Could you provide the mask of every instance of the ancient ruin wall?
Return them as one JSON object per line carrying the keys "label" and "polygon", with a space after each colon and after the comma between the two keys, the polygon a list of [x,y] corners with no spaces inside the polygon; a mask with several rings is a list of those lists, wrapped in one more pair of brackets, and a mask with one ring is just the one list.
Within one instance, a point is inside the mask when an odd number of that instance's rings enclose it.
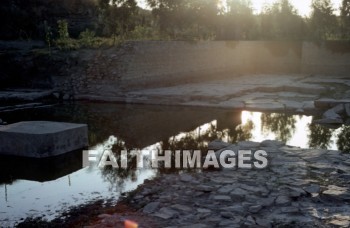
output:
{"label": "ancient ruin wall", "polygon": [[313,42],[303,42],[302,53],[302,64],[301,73],[308,74],[320,74],[332,76],[333,75],[340,75],[349,76],[350,70],[350,42],[332,41],[328,42],[319,43]]}
{"label": "ancient ruin wall", "polygon": [[121,77],[123,84],[133,86],[147,85],[163,83],[184,83],[195,80],[204,80],[222,78],[229,78],[241,74],[274,73],[299,73],[301,60],[301,43],[297,42],[228,41],[205,42],[164,41],[150,41],[146,42],[134,42],[128,57],[127,68],[125,74]]}
{"label": "ancient ruin wall", "polygon": [[[120,46],[103,50],[78,51],[75,55],[77,60],[76,67],[66,70],[65,77],[60,76],[60,81],[53,79],[56,88],[64,88],[68,91],[74,89],[74,94],[86,94],[112,96],[120,93],[120,91],[147,87],[156,87],[171,84],[183,84],[194,81],[202,81],[226,78],[232,78],[238,75],[251,74],[311,74],[342,75],[347,76],[350,69],[350,46],[343,42],[330,43],[290,42],[264,41],[212,41],[205,42],[169,41],[137,41],[133,42],[126,42]],[[77,66],[80,70],[76,70]]]}

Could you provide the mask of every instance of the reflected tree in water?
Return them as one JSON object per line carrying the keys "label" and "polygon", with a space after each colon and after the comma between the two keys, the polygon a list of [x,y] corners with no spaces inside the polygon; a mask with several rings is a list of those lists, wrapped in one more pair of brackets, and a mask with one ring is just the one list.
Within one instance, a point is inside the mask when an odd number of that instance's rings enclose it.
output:
{"label": "reflected tree in water", "polygon": [[310,148],[312,148],[327,149],[329,146],[331,142],[331,138],[333,133],[333,130],[324,126],[317,124],[309,124],[308,126],[310,132],[308,136],[309,140],[308,143]]}
{"label": "reflected tree in water", "polygon": [[[195,150],[200,150],[203,157],[208,151],[208,143],[216,139],[219,139],[231,143],[235,143],[239,141],[244,141],[249,140],[252,136],[251,131],[254,127],[253,121],[249,120],[246,124],[242,125],[240,124],[238,125],[228,126],[229,128],[221,130],[218,130],[217,126],[211,123],[209,127],[206,127],[204,131],[200,127],[193,131],[187,133],[183,133],[184,135],[173,136],[167,140],[164,140],[160,143],[162,151],[166,150],[170,150],[174,152],[177,150],[183,151],[184,150],[189,150],[193,152]],[[160,171],[161,173],[168,172],[175,172],[180,170],[168,169],[161,169]],[[172,163],[173,161],[172,167],[174,167],[175,153],[172,153]],[[191,171],[195,172],[196,170],[192,169]]]}
{"label": "reflected tree in water", "polygon": [[125,181],[129,179],[136,182],[137,178],[136,161],[136,157],[128,153],[128,158],[127,156],[128,161],[127,168],[120,168],[121,164],[120,165],[121,157],[121,151],[123,150],[127,150],[126,145],[125,147],[125,142],[117,138],[117,139],[112,148],[113,154],[115,155],[119,168],[115,168],[110,165],[104,166],[101,171],[102,176],[104,181],[111,183],[110,184],[110,189],[111,191],[114,187],[116,192],[123,192],[123,190],[125,186]]}
{"label": "reflected tree in water", "polygon": [[229,128],[219,131],[216,126],[212,124],[205,130],[198,129],[184,134],[184,136],[180,137],[175,136],[170,138],[169,140],[162,140],[161,145],[162,150],[174,150],[172,151],[179,150],[207,150],[208,143],[216,139],[219,139],[226,142],[232,143],[236,143],[239,141],[244,141],[249,140],[252,136],[251,132],[254,127],[254,124],[250,119],[245,125],[240,124],[236,126],[229,126]]}
{"label": "reflected tree in water", "polygon": [[[214,140],[222,137],[222,132],[217,130],[217,126],[210,122],[209,126],[204,128],[204,125],[190,132],[184,133],[179,134],[178,136],[174,136],[166,140],[161,141],[160,148],[162,151],[167,150],[172,150],[172,164],[171,169],[159,169],[158,171],[161,173],[176,173],[181,171],[175,168],[175,151],[179,150],[181,151],[188,150],[192,153],[196,150],[200,150],[203,157],[208,151],[208,143]],[[197,169],[189,169],[188,172],[197,172]],[[181,161],[183,159],[181,153]]]}
{"label": "reflected tree in water", "polygon": [[341,129],[341,130],[338,135],[338,139],[337,144],[339,150],[345,152],[350,153],[350,126],[343,126]]}
{"label": "reflected tree in water", "polygon": [[229,128],[219,132],[220,137],[217,137],[223,141],[230,143],[236,143],[240,141],[247,141],[251,139],[252,138],[252,134],[251,132],[254,128],[255,127],[253,122],[252,120],[248,120],[247,123],[234,126],[230,126]]}
{"label": "reflected tree in water", "polygon": [[295,116],[288,115],[285,113],[262,113],[261,118],[261,128],[263,132],[268,132],[270,131],[275,133],[278,141],[279,140],[285,142],[287,142],[292,136],[295,131],[296,128],[295,123],[296,125],[296,120]]}
{"label": "reflected tree in water", "polygon": [[238,125],[235,129],[235,131],[231,131],[229,135],[230,135],[230,141],[227,142],[236,143],[240,141],[247,141],[251,139],[252,138],[252,134],[251,132],[254,128],[255,126],[252,120],[248,120],[244,125]]}
{"label": "reflected tree in water", "polygon": [[218,132],[216,127],[215,125],[211,123],[207,129],[203,130],[202,130],[200,126],[199,128],[193,131],[186,133],[181,133],[184,135],[174,136],[172,137],[167,140],[163,140],[161,143],[161,149],[164,150],[173,150],[171,151],[180,150],[199,150],[203,151],[206,150],[208,143],[218,138],[220,138],[220,132]]}

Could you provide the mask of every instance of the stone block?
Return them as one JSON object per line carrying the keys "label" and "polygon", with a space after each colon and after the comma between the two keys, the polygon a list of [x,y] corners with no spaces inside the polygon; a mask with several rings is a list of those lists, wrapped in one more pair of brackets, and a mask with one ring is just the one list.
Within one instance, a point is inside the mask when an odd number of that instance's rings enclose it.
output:
{"label": "stone block", "polygon": [[88,146],[88,129],[86,124],[79,124],[58,122],[42,121],[30,121],[26,122],[20,122],[0,127],[0,155],[8,155],[38,158],[50,157],[62,154],[79,149],[83,148]]}

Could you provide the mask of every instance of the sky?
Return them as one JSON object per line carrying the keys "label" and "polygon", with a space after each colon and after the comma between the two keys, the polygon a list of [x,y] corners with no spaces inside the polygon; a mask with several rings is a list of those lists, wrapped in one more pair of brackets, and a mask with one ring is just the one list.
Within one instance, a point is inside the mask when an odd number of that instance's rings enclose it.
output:
{"label": "sky", "polygon": [[[311,4],[312,0],[290,0],[290,3],[297,9],[298,13],[302,16],[309,16],[311,9]],[[252,0],[253,7],[255,11],[256,12],[260,12],[260,11],[262,7],[265,3],[272,3],[276,1],[274,0]],[[331,0],[335,9],[338,10],[341,4],[341,1],[343,0]]]}
{"label": "sky", "polygon": [[[310,7],[311,3],[312,0],[290,0],[291,4],[297,9],[298,13],[302,16],[309,16],[311,9]],[[254,11],[255,13],[259,13],[264,5],[265,3],[269,4],[276,1],[277,0],[251,0],[253,5]],[[335,9],[336,9],[336,14],[339,9],[342,0],[331,0]],[[145,3],[146,0],[137,0],[137,1],[142,8],[147,8],[146,4]]]}

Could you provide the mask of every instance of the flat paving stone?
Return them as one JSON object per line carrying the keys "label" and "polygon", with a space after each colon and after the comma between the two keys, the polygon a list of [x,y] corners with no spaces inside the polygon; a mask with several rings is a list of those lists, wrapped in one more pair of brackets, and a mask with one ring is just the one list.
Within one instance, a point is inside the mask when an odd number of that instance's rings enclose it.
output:
{"label": "flat paving stone", "polygon": [[86,147],[88,146],[88,129],[86,124],[80,124],[59,122],[41,121],[27,121],[6,125],[0,127],[0,155],[8,155],[38,158],[50,157],[62,154]]}

